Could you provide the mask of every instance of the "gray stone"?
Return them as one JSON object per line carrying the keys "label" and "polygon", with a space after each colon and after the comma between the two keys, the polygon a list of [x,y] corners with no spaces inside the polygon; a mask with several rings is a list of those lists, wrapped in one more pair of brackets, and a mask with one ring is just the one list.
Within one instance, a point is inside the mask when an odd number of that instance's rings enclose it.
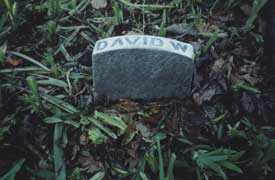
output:
{"label": "gray stone", "polygon": [[167,38],[163,38],[154,36],[138,35],[131,35],[127,36],[120,36],[104,39],[97,42],[94,49],[93,54],[92,68],[93,68],[94,91],[96,100],[116,100],[124,98],[150,100],[162,98],[166,98],[175,97],[182,98],[190,95],[191,91],[191,87],[194,70],[194,52],[193,47],[189,44]]}

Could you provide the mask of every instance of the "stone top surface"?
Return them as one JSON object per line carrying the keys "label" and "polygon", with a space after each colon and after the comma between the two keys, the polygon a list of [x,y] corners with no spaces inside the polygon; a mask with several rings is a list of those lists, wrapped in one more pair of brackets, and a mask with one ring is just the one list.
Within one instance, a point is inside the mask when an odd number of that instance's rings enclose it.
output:
{"label": "stone top surface", "polygon": [[95,47],[93,51],[93,55],[110,51],[128,49],[147,49],[165,51],[181,55],[187,57],[191,60],[193,60],[195,55],[194,56],[194,51],[192,45],[179,41],[173,39],[154,36],[146,35],[128,35],[126,36],[119,36],[103,39],[96,42]]}

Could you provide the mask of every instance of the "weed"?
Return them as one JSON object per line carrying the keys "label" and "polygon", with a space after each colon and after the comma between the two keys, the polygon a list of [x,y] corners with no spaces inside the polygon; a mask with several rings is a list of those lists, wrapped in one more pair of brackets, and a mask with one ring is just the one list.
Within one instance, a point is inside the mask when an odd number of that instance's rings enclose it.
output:
{"label": "weed", "polygon": [[47,3],[48,9],[48,13],[50,17],[55,18],[59,17],[61,14],[61,4],[60,0],[49,0],[47,1],[48,5]]}
{"label": "weed", "polygon": [[64,136],[65,132],[64,130],[64,126],[61,124],[57,123],[56,125],[55,123],[55,128],[54,132],[53,141],[54,162],[55,172],[55,176],[57,180],[66,180],[66,166],[65,164],[63,151],[62,146],[62,140]]}
{"label": "weed", "polygon": [[123,21],[123,12],[120,8],[119,3],[115,2],[113,8],[115,21],[116,23],[114,24],[118,25],[122,23]]}
{"label": "weed", "polygon": [[49,65],[50,63],[51,71],[54,77],[57,77],[59,73],[58,72],[56,64],[53,57],[50,53],[45,53],[44,57],[47,63],[48,61]]}
{"label": "weed", "polygon": [[246,22],[245,26],[242,28],[244,32],[248,32],[253,26],[253,23],[257,17],[259,12],[267,2],[269,0],[254,0],[253,2],[253,6],[251,12],[251,13],[247,21]]}
{"label": "weed", "polygon": [[166,35],[166,21],[167,17],[166,13],[167,15],[165,8],[163,11],[162,18],[162,22],[161,23],[159,35],[163,37],[167,36]]}
{"label": "weed", "polygon": [[49,21],[47,25],[47,38],[50,43],[53,44],[56,42],[57,28],[57,23],[54,21]]}
{"label": "weed", "polygon": [[195,161],[197,168],[198,177],[202,176],[198,174],[202,174],[204,177],[208,177],[210,175],[207,175],[206,171],[212,171],[214,176],[219,176],[223,178],[223,179],[227,179],[227,177],[224,170],[226,169],[237,172],[238,173],[242,173],[242,170],[236,165],[236,161],[238,161],[241,156],[242,156],[243,152],[239,152],[228,149],[226,149],[220,148],[222,149],[212,150],[214,151],[200,149],[200,150],[195,151],[193,154],[193,160]]}
{"label": "weed", "polygon": [[8,15],[10,19],[13,24],[15,23],[16,12],[17,8],[17,3],[11,0],[3,0],[5,5],[6,6]]}
{"label": "weed", "polygon": [[0,49],[0,65],[3,65],[4,63],[5,55],[4,50],[1,46]]}

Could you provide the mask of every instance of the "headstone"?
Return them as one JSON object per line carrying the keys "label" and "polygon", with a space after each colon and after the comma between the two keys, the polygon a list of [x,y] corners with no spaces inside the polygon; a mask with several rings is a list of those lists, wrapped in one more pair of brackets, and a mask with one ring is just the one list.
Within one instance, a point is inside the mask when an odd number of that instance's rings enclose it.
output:
{"label": "headstone", "polygon": [[172,39],[145,35],[127,35],[125,36],[120,36],[103,39],[96,42],[93,52],[93,57],[92,64],[95,99],[98,100],[117,100],[123,98],[150,100],[174,97],[182,98],[190,95],[191,91],[191,87],[194,70],[194,52],[193,47],[189,44]]}

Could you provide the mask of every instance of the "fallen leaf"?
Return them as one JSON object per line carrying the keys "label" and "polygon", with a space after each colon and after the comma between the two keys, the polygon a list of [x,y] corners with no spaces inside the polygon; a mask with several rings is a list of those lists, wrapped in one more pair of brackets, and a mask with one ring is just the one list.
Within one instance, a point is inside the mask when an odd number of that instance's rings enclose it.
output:
{"label": "fallen leaf", "polygon": [[253,98],[251,97],[252,95],[247,94],[249,93],[244,92],[240,101],[242,105],[242,106],[246,112],[251,113],[255,111],[255,107]]}
{"label": "fallen leaf", "polygon": [[79,139],[79,144],[82,145],[87,145],[88,141],[88,139],[86,135],[84,134],[82,134]]}
{"label": "fallen leaf", "polygon": [[91,3],[92,7],[96,9],[102,9],[106,7],[107,5],[107,0],[92,0]]}
{"label": "fallen leaf", "polygon": [[168,32],[176,34],[194,34],[195,32],[192,25],[187,23],[182,23],[180,24],[175,24],[171,25],[166,28],[167,32]]}
{"label": "fallen leaf", "polygon": [[240,76],[241,79],[247,81],[250,85],[254,86],[259,83],[264,79],[259,77],[254,77],[249,74],[245,74],[245,75]]}
{"label": "fallen leaf", "polygon": [[222,72],[223,69],[222,69],[225,63],[225,61],[224,60],[220,58],[221,59],[216,60],[213,65],[212,68],[212,72],[216,73],[221,72]]}
{"label": "fallen leaf", "polygon": [[137,122],[136,125],[136,129],[142,136],[147,138],[151,136],[153,134],[149,131],[151,130],[141,122]]}
{"label": "fallen leaf", "polygon": [[98,171],[103,169],[103,165],[102,162],[98,161],[97,161],[92,157],[94,156],[87,156],[83,157],[80,157],[78,161],[81,165],[83,167],[79,169],[82,171],[86,171],[88,173],[94,173]]}
{"label": "fallen leaf", "polygon": [[80,150],[80,149],[79,145],[75,145],[77,144],[73,145],[72,151],[71,155],[70,160],[74,160],[75,159],[77,155]]}
{"label": "fallen leaf", "polygon": [[122,100],[117,104],[113,107],[116,109],[120,112],[127,112],[125,113],[135,112],[139,110],[140,110],[139,105],[139,104],[133,101],[125,99]]}
{"label": "fallen leaf", "polygon": [[213,86],[212,88],[210,87],[206,89],[204,89],[200,92],[194,93],[193,98],[196,104],[201,105],[204,103],[202,102],[209,101],[213,98],[212,97],[216,94],[216,90]]}
{"label": "fallen leaf", "polygon": [[249,52],[248,48],[242,47],[238,47],[232,50],[232,52],[233,54],[241,57],[250,57],[251,56],[251,52]]}
{"label": "fallen leaf", "polygon": [[10,66],[16,67],[22,64],[24,62],[20,59],[16,59],[9,57],[6,59],[6,63]]}

